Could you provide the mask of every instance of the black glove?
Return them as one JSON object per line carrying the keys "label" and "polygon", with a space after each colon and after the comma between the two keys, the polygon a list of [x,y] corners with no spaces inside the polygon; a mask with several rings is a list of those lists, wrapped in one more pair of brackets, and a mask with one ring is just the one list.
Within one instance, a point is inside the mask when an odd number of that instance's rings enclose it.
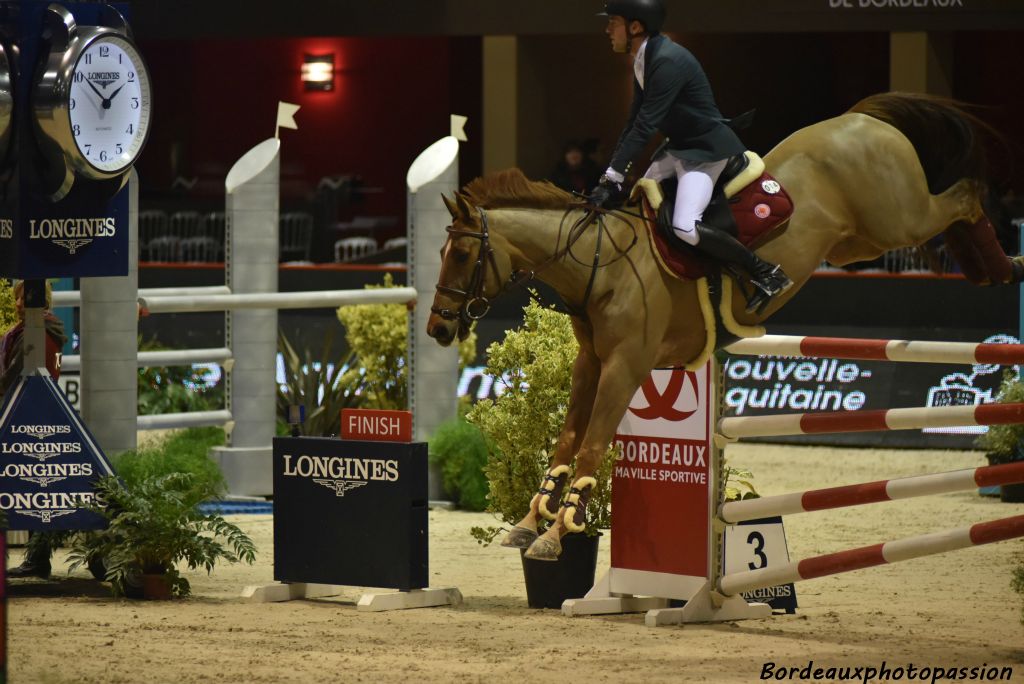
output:
{"label": "black glove", "polygon": [[591,192],[589,196],[589,203],[595,208],[613,208],[621,205],[624,198],[621,184],[615,182],[603,175],[598,184]]}

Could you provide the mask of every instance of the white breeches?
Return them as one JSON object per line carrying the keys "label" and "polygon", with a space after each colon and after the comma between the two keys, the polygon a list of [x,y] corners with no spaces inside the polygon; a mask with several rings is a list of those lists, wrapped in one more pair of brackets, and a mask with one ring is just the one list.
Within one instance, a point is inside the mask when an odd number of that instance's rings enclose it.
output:
{"label": "white breeches", "polygon": [[711,199],[714,187],[728,160],[709,162],[692,162],[680,159],[669,154],[665,154],[652,163],[643,177],[660,181],[675,175],[678,181],[678,185],[673,214],[673,229],[677,236],[690,245],[695,245],[700,241],[694,224],[700,220]]}

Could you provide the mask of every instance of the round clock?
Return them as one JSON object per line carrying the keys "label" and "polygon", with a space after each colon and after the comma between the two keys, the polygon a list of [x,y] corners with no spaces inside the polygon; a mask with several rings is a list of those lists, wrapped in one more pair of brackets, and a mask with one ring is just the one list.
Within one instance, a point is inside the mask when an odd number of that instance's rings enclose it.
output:
{"label": "round clock", "polygon": [[120,27],[79,27],[66,9],[54,4],[49,7],[53,26],[49,29],[51,46],[45,67],[41,69],[34,92],[34,108],[36,124],[41,134],[41,147],[51,168],[51,199],[58,200],[68,193],[77,176],[92,180],[109,180],[127,172],[141,153],[150,129],[151,91],[149,75],[143,59],[128,34],[122,18]]}

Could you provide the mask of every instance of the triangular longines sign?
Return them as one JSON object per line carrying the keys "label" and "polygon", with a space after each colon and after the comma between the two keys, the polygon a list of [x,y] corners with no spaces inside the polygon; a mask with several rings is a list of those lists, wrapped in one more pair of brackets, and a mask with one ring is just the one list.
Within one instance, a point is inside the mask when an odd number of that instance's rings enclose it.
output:
{"label": "triangular longines sign", "polygon": [[0,507],[7,516],[9,530],[66,530],[96,529],[106,526],[101,516],[80,509],[80,504],[95,500],[93,484],[97,478],[115,474],[96,442],[54,381],[47,374],[23,377],[7,396],[0,410]]}

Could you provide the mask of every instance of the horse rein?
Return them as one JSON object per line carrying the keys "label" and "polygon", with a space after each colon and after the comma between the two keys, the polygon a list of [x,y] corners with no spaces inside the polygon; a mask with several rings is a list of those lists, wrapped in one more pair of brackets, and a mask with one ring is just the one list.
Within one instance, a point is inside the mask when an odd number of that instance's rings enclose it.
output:
{"label": "horse rein", "polygon": [[[568,254],[579,264],[592,268],[585,292],[583,302],[576,310],[584,312],[592,291],[598,269],[609,266],[625,256],[637,243],[638,235],[634,227],[632,241],[625,249],[619,248],[610,236],[608,236],[620,254],[606,264],[600,265],[602,238],[607,229],[604,224],[604,215],[611,212],[593,207],[569,229],[566,247],[557,250],[538,266],[528,271],[520,269],[512,272],[507,281],[491,298],[484,293],[488,264],[500,282],[500,274],[490,240],[487,215],[483,208],[477,207],[481,220],[481,232],[475,232],[448,226],[446,232],[455,237],[472,237],[481,241],[469,286],[465,291],[437,283],[436,290],[441,293],[462,298],[462,303],[458,310],[433,306],[431,312],[448,321],[457,320],[467,328],[474,322],[483,318],[491,309],[491,301],[513,288],[535,278],[537,274]],[[586,265],[570,251],[589,226],[596,222],[599,226],[593,262]],[[565,220],[576,207],[569,207],[560,224],[556,247],[560,243]]]}

